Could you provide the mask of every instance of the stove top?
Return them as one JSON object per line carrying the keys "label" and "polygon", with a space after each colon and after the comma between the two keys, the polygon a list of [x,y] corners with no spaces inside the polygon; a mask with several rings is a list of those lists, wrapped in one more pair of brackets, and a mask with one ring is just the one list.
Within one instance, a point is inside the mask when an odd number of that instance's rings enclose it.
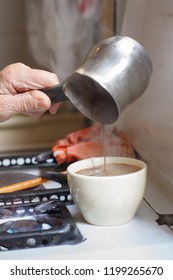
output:
{"label": "stove top", "polygon": [[[88,224],[84,221],[80,213],[72,201],[65,202],[63,203],[67,209],[76,225],[79,232],[77,240],[79,236],[79,242],[75,242],[75,247],[65,243],[60,246],[47,246],[43,243],[41,247],[34,246],[27,250],[18,250],[18,259],[61,259],[113,259],[123,259],[127,260],[132,259],[140,260],[151,259],[173,259],[173,236],[172,225],[158,221],[162,214],[169,214],[173,213],[173,205],[172,201],[152,180],[152,178],[148,178],[147,187],[144,200],[142,202],[134,218],[131,222],[120,226],[104,227],[96,226]],[[16,259],[16,250],[8,250],[0,253],[0,259],[6,260],[11,259]],[[26,172],[29,174],[38,175],[40,171],[37,165],[33,167],[25,169],[20,169],[21,172]],[[36,201],[26,201],[21,199],[21,203],[27,206],[27,203],[33,202],[39,205],[46,200],[41,197]],[[6,203],[0,207],[8,207],[8,199]],[[19,232],[11,233],[12,234],[19,234]]]}

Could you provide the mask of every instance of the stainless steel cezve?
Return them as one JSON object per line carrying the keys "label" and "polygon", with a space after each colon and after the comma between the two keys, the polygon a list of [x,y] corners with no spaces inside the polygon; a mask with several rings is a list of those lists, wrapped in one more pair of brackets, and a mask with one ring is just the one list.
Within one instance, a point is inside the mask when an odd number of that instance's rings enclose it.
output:
{"label": "stainless steel cezve", "polygon": [[136,41],[128,37],[114,36],[116,37],[111,37],[97,43],[89,52],[81,66],[61,84],[54,87],[41,90],[48,95],[53,103],[55,103],[70,100],[78,110],[88,118],[94,121],[104,124],[113,124],[118,118],[120,113],[131,103],[140,97],[145,91],[149,83],[152,72],[152,65],[150,57],[144,48]]}

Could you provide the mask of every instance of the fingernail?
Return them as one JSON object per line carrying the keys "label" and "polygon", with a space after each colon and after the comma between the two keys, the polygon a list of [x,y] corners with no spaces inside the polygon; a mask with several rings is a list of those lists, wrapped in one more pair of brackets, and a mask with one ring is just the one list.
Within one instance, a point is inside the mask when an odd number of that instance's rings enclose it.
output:
{"label": "fingernail", "polygon": [[38,102],[37,100],[37,109],[43,110],[47,110],[47,106],[46,108],[44,101],[43,103],[43,100],[39,100]]}

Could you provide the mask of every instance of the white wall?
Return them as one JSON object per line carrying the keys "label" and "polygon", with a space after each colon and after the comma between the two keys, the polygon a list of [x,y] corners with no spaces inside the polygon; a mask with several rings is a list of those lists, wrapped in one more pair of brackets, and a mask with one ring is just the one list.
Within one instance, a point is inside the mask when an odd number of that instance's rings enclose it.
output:
{"label": "white wall", "polygon": [[169,182],[173,185],[173,1],[169,0],[128,0],[127,3],[123,27],[122,30],[122,35],[132,37],[141,43],[147,50],[151,57],[153,65],[153,75],[149,86],[144,95],[137,101],[128,107],[121,117],[120,122],[121,127],[125,130],[134,146],[141,156],[148,161],[149,165],[153,166],[159,173],[166,177]]}

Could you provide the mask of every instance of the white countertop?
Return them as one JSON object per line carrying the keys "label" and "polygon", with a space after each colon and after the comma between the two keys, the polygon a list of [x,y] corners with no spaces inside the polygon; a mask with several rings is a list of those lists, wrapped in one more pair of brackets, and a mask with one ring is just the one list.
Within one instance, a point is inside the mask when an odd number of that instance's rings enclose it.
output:
{"label": "white countertop", "polygon": [[[159,226],[156,221],[158,217],[154,210],[143,200],[133,220],[126,224],[119,226],[103,227],[90,225],[84,221],[76,207],[73,205],[67,206],[76,221],[80,231],[86,240],[79,244],[75,245],[66,245],[54,246],[30,249],[26,249],[7,251],[0,251],[0,259],[3,260],[14,259],[12,260],[20,259],[24,260],[29,259],[35,259],[39,260],[43,259],[47,260],[52,259],[52,260],[59,259],[63,260],[86,259],[121,259],[131,260],[135,259],[140,260],[155,259],[173,259],[173,231],[166,225]],[[148,182],[145,197],[155,210],[160,213],[173,213],[173,206],[171,201],[157,188],[150,182]]]}

